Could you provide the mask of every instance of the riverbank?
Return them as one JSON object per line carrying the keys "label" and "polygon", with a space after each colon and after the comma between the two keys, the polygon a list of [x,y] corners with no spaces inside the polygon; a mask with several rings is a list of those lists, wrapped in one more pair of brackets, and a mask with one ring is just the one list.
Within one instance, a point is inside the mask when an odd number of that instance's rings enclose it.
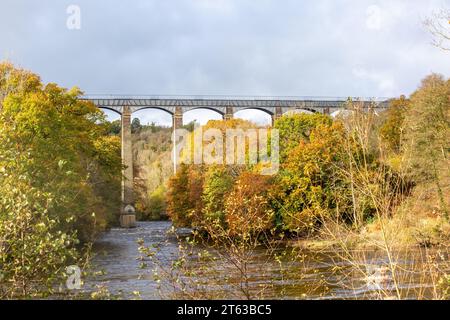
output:
{"label": "riverbank", "polygon": [[333,226],[333,229],[326,228],[320,231],[316,235],[309,238],[297,239],[288,241],[290,246],[314,250],[330,250],[343,247],[355,250],[362,249],[385,250],[387,246],[389,249],[402,250],[420,248],[439,248],[445,250],[449,250],[450,236],[450,223],[446,220],[440,217],[421,216],[412,218],[396,217],[378,220],[365,225],[358,230],[353,230],[345,226]]}

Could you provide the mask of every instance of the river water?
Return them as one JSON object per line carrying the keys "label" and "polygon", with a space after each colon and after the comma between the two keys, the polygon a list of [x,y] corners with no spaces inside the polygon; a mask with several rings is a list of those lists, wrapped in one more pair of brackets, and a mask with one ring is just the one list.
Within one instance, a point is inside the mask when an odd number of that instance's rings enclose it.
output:
{"label": "river water", "polygon": [[[187,298],[191,297],[237,299],[249,297],[254,298],[279,299],[369,299],[398,297],[414,299],[419,298],[433,298],[436,294],[433,284],[436,273],[428,267],[424,268],[429,251],[416,250],[412,253],[399,253],[389,258],[384,251],[364,251],[348,253],[333,251],[316,252],[305,250],[296,253],[294,260],[292,254],[285,255],[276,260],[263,249],[258,249],[251,252],[249,261],[245,266],[245,272],[241,272],[242,266],[229,256],[218,254],[219,260],[212,262],[199,262],[195,255],[186,263],[196,273],[182,275],[186,290],[195,293],[191,296],[179,296],[179,290],[170,290],[176,287],[166,276],[159,283],[155,281],[153,267],[150,261],[142,261],[136,240],[143,239],[145,246],[159,245],[157,256],[159,267],[170,271],[171,262],[178,257],[179,239],[166,233],[171,227],[171,223],[166,221],[139,222],[137,228],[133,229],[114,228],[102,235],[96,242],[93,249],[95,254],[92,263],[93,269],[99,273],[85,280],[85,287],[88,292],[103,288],[119,298],[161,299],[166,298]],[[432,253],[438,258],[434,266],[438,266],[439,272],[448,267],[448,252]],[[395,276],[390,272],[395,264]],[[147,264],[148,268],[142,268],[143,263]]]}

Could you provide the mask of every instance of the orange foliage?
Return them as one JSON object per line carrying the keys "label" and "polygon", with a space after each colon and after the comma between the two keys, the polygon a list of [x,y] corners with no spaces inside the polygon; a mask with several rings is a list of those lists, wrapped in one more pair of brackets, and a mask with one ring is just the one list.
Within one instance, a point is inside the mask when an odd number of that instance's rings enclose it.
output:
{"label": "orange foliage", "polygon": [[240,175],[232,191],[227,198],[225,203],[226,221],[231,235],[238,235],[243,237],[266,231],[272,228],[274,224],[274,213],[270,206],[269,191],[271,184],[271,177],[260,175],[249,172],[245,172]]}

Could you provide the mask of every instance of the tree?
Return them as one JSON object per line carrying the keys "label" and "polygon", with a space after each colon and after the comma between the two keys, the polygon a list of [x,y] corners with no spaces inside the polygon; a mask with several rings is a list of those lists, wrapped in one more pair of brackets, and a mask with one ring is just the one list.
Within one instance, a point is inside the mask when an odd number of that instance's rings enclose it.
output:
{"label": "tree", "polygon": [[219,220],[219,222],[223,224],[225,217],[225,199],[226,197],[233,187],[235,178],[230,167],[224,166],[210,166],[206,173],[202,198],[204,205],[203,210],[206,220]]}
{"label": "tree", "polygon": [[[34,294],[39,288],[45,289],[48,284],[62,275],[64,267],[71,257],[76,258],[73,252],[78,241],[90,242],[99,230],[108,224],[108,216],[113,212],[119,212],[120,176],[121,169],[120,144],[116,137],[108,137],[103,113],[91,103],[79,100],[82,93],[76,88],[68,90],[51,83],[44,86],[37,75],[14,67],[9,64],[0,64],[0,141],[0,229],[0,261],[2,270],[10,270],[0,284],[9,283],[14,290],[11,294]],[[107,211],[102,203],[107,202],[110,206]],[[54,256],[48,251],[55,249]],[[20,270],[15,262],[20,263]],[[23,247],[29,248],[25,253]]]}
{"label": "tree", "polygon": [[232,190],[226,198],[225,207],[225,217],[227,226],[231,236],[237,236],[245,239],[271,230],[274,225],[274,212],[271,206],[271,202],[269,196],[269,192],[271,185],[271,177],[261,175],[246,171],[241,174],[237,180]]}
{"label": "tree", "polygon": [[339,176],[339,167],[344,162],[345,152],[345,130],[343,125],[338,122],[330,126],[320,125],[310,132],[309,142],[301,141],[299,145],[290,151],[280,173],[278,180],[279,187],[278,192],[279,205],[278,210],[285,228],[290,231],[300,233],[315,231],[321,220],[322,216],[329,216],[336,207],[336,194],[346,189],[346,183]]}
{"label": "tree", "polygon": [[166,210],[165,191],[164,187],[165,186],[161,185],[156,189],[150,193],[148,201],[148,207],[147,212],[148,216],[144,218],[156,220],[159,219]]}
{"label": "tree", "polygon": [[409,100],[404,97],[406,96],[402,96],[398,99],[394,99],[390,101],[389,107],[386,113],[386,117],[380,129],[380,135],[382,140],[386,145],[389,150],[397,153],[401,151],[401,143],[403,139],[404,129],[404,121],[405,115],[408,109],[409,104]]}
{"label": "tree", "polygon": [[204,166],[191,166],[188,174],[189,180],[188,179],[189,200],[191,205],[191,209],[188,213],[188,217],[191,222],[191,226],[197,228],[201,227],[204,223],[203,205],[202,194],[203,196],[204,174]]}
{"label": "tree", "polygon": [[450,81],[444,79],[442,75],[433,74],[423,80],[421,86],[411,97],[411,102],[410,107],[405,119],[406,127],[404,141],[403,143],[406,156],[408,159],[408,169],[411,175],[416,182],[431,182],[435,184],[440,201],[440,208],[443,214],[448,217],[448,204],[443,189],[443,182],[448,180],[449,171],[450,131]]}
{"label": "tree", "polygon": [[194,121],[191,121],[187,124],[182,126],[182,128],[183,128],[189,131],[189,132],[193,132],[195,129],[197,125],[196,120],[192,120]]}
{"label": "tree", "polygon": [[121,131],[121,121],[119,120],[114,120],[116,121],[108,122],[107,123],[107,130],[110,135],[120,135]]}
{"label": "tree", "polygon": [[188,213],[192,208],[189,196],[189,167],[185,164],[181,164],[177,171],[175,175],[171,177],[168,183],[167,202],[167,212],[173,223],[177,226],[189,226],[190,224]]}
{"label": "tree", "polygon": [[38,76],[26,70],[16,68],[10,63],[6,62],[2,62],[0,65],[0,109],[1,109],[3,102],[7,95],[16,93],[20,92],[27,93],[42,89],[42,84]]}
{"label": "tree", "polygon": [[139,133],[141,131],[142,127],[142,126],[139,119],[138,118],[134,118],[132,121],[131,125],[131,129],[132,133]]}
{"label": "tree", "polygon": [[2,184],[0,202],[0,235],[1,239],[0,252],[0,268],[1,272],[0,287],[0,298],[33,297],[41,293],[44,297],[46,291],[52,292],[52,286],[59,281],[63,280],[64,267],[76,263],[79,256],[74,247],[79,243],[75,233],[69,233],[60,231],[61,218],[53,217],[49,214],[58,201],[53,195],[31,186],[32,182],[25,179],[17,180],[12,176],[2,179]]}
{"label": "tree", "polygon": [[93,158],[89,167],[88,182],[91,186],[96,199],[94,209],[96,216],[96,223],[99,230],[103,230],[109,226],[118,224],[117,213],[121,204],[121,174],[122,169],[121,150],[121,141],[119,136],[110,136],[106,133],[98,137],[93,143]]}
{"label": "tree", "polygon": [[[183,226],[193,226],[200,228],[210,221],[219,222],[223,224],[225,219],[225,206],[224,199],[233,187],[235,179],[247,166],[242,164],[230,165],[190,165],[182,164],[177,172],[177,174],[170,179],[168,190],[168,211],[169,215],[174,221],[176,225]],[[244,130],[257,128],[256,125],[248,121],[240,119],[231,119],[224,121],[209,121],[206,125],[201,128],[204,132],[210,129],[215,129],[219,130],[222,136],[222,142],[226,141],[227,129],[240,129]],[[188,157],[193,157],[193,148],[191,148],[191,154],[185,153],[181,155],[182,160],[187,160]],[[194,144],[194,134],[199,132],[194,130],[188,138]],[[246,156],[248,159],[249,153],[248,144],[245,150]],[[224,164],[226,161],[226,152],[224,152]],[[226,150],[226,144],[222,147]]]}
{"label": "tree", "polygon": [[279,129],[280,143],[280,157],[282,162],[285,160],[290,151],[299,145],[303,141],[308,141],[312,130],[319,125],[331,125],[332,120],[328,115],[317,114],[302,114],[286,115],[275,121],[275,129]]}
{"label": "tree", "polygon": [[427,27],[433,38],[432,43],[437,47],[447,51],[450,50],[450,11],[442,9],[438,12],[436,12],[429,18],[425,22],[425,26]]}
{"label": "tree", "polygon": [[175,175],[171,177],[168,184],[167,199],[167,213],[175,225],[181,227],[199,226],[203,222],[202,207],[203,179],[202,169],[194,166],[189,166],[185,164],[181,164]]}

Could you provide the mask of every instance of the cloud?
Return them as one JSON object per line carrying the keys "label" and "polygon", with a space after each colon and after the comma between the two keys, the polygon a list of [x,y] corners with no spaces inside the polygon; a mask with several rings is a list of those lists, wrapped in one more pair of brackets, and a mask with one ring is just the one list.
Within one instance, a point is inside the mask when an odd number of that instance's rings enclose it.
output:
{"label": "cloud", "polygon": [[383,18],[383,14],[381,8],[376,5],[372,5],[367,8],[366,13],[367,14],[366,21],[366,25],[368,29],[373,30],[380,30],[382,27]]}
{"label": "cloud", "polygon": [[[78,86],[87,93],[121,94],[238,95],[305,96],[394,96],[411,93],[425,76],[433,71],[450,76],[450,60],[447,55],[430,45],[431,39],[422,24],[424,17],[442,5],[442,0],[364,0],[360,1],[342,0],[285,0],[281,2],[273,0],[136,0],[131,3],[118,0],[61,0],[56,2],[52,0],[3,0],[0,5],[0,58],[8,58],[17,64],[39,73],[45,81],[58,83],[66,87]],[[71,30],[67,28],[67,8],[73,4],[80,7],[81,29]],[[204,113],[198,111],[198,117],[205,119]]]}
{"label": "cloud", "polygon": [[[377,85],[378,92],[382,93],[381,97],[389,97],[393,95],[396,90],[396,86],[395,81],[393,77],[387,74],[380,73],[372,71],[368,71],[363,67],[355,67],[352,71],[353,75],[360,81],[366,81],[371,82]],[[370,84],[365,84],[366,86],[370,86]]]}
{"label": "cloud", "polygon": [[195,6],[200,9],[204,10],[215,11],[219,12],[222,14],[226,13],[229,14],[233,12],[234,7],[234,3],[233,1],[223,0],[198,0],[193,2],[194,6]]}

